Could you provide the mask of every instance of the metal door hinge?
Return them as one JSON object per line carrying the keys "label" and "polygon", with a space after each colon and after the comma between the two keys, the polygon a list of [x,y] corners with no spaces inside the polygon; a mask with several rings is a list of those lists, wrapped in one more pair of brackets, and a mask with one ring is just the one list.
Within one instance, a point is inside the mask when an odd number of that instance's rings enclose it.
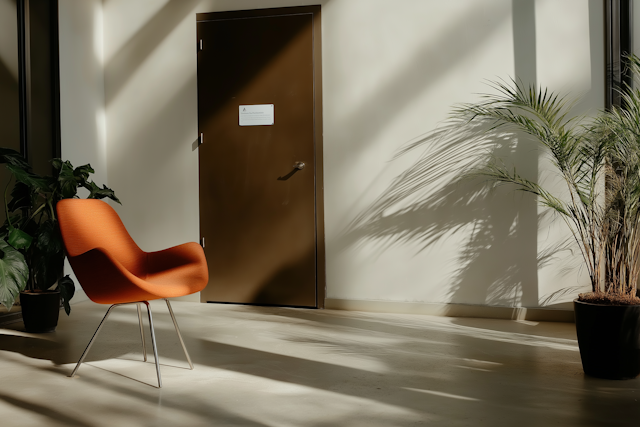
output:
{"label": "metal door hinge", "polygon": [[204,142],[204,138],[203,133],[200,133],[200,138],[199,143],[201,146]]}
{"label": "metal door hinge", "polygon": [[203,49],[203,41],[204,40],[200,39],[198,45],[199,50],[202,51]]}
{"label": "metal door hinge", "polygon": [[203,237],[201,237],[201,245],[204,249],[205,245],[205,238]]}

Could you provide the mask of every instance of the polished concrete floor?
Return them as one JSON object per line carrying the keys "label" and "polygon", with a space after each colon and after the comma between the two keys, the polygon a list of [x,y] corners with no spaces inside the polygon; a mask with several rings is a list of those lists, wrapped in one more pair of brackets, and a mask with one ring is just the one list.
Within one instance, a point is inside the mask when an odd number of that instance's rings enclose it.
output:
{"label": "polished concrete floor", "polygon": [[135,306],[115,309],[75,379],[68,376],[107,308],[88,302],[74,305],[70,318],[62,313],[57,332],[46,334],[26,334],[20,322],[0,328],[0,426],[12,426],[355,426],[631,426],[640,423],[640,379],[625,381],[600,380],[583,375],[573,324],[477,319],[221,305],[176,302],[172,304],[196,369],[189,370],[164,303],[152,302],[164,387],[157,389],[153,357],[143,363]]}

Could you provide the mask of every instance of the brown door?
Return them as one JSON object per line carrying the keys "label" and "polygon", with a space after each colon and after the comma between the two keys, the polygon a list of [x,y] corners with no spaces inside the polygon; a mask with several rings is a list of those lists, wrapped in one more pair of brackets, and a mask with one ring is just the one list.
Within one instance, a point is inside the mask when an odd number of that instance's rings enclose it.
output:
{"label": "brown door", "polygon": [[316,135],[314,74],[314,13],[283,13],[282,8],[268,11],[198,14],[198,121],[202,138],[199,149],[200,203],[200,227],[210,271],[209,285],[201,294],[202,301],[317,307],[316,171]]}

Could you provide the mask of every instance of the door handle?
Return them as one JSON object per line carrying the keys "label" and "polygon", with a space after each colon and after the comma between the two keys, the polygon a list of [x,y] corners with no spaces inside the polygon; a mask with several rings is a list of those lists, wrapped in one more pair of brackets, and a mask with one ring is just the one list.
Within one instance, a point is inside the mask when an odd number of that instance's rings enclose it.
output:
{"label": "door handle", "polygon": [[293,167],[296,169],[301,170],[305,168],[305,163],[303,162],[296,162]]}

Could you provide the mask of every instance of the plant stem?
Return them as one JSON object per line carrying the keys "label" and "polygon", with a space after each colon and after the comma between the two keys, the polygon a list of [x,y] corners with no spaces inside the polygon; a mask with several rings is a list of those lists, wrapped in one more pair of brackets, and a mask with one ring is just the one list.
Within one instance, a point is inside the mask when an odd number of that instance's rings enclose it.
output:
{"label": "plant stem", "polygon": [[4,202],[6,217],[6,219],[9,225],[9,227],[13,227],[12,226],[10,219],[8,210],[7,195],[9,186],[12,180],[11,178],[10,178],[5,188],[4,195]]}

